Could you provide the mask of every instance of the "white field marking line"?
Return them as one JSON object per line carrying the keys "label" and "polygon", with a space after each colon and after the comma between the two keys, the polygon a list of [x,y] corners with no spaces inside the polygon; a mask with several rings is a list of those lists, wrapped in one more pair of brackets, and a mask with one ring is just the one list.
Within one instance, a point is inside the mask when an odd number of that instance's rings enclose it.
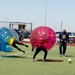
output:
{"label": "white field marking line", "polygon": [[[19,53],[7,54],[10,55],[15,55],[24,54],[21,52]],[[26,53],[30,53],[32,51],[26,51],[28,52],[24,52]]]}
{"label": "white field marking line", "polygon": [[[48,57],[48,59],[53,59],[51,58],[56,59],[61,59],[59,60],[64,59],[66,59],[67,60],[71,58],[72,60],[75,60],[75,59],[74,59],[70,57],[70,58],[62,57],[58,56],[60,57]],[[24,54],[22,52],[18,53],[8,54],[8,56],[11,55],[15,55]],[[29,53],[33,51],[26,51],[28,52],[26,52],[24,53]],[[42,58],[44,56],[38,56],[35,58],[41,57]],[[32,57],[30,55],[27,56]],[[0,56],[0,58],[1,58],[1,57]]]}
{"label": "white field marking line", "polygon": [[[67,60],[71,58],[72,60],[75,60],[75,59],[70,57],[70,58],[62,57],[58,56],[60,57],[48,57],[48,59],[56,59],[63,60],[63,59]],[[18,53],[10,54],[8,56],[12,55],[16,55],[23,54],[22,52]],[[28,51],[24,53],[29,53],[33,51]],[[36,59],[39,57],[43,58],[42,57],[44,56],[37,56]],[[33,56],[27,55],[28,57],[32,57]],[[1,56],[0,58],[2,58]]]}
{"label": "white field marking line", "polygon": [[[66,59],[67,60],[71,58],[72,60],[75,60],[75,59],[74,59],[70,57],[70,58],[62,57],[58,56],[60,57],[48,57],[48,59],[53,59],[51,58],[56,59],[60,59],[61,60]],[[8,54],[11,55],[18,55],[23,54],[21,51],[20,53]],[[28,51],[24,53],[29,53],[33,51]],[[41,57],[42,58],[44,56],[38,56],[36,57]],[[30,57],[33,57],[29,55],[27,55]]]}
{"label": "white field marking line", "polygon": [[[57,57],[49,57],[46,59],[52,59],[57,60],[55,59],[61,60],[65,59],[66,60],[70,59],[75,60],[75,59],[70,57],[71,58],[63,57],[59,57],[61,56]],[[41,59],[44,59],[42,58],[44,56],[37,56],[36,59],[38,59],[38,57],[41,57]],[[29,54],[28,57],[31,57]]]}

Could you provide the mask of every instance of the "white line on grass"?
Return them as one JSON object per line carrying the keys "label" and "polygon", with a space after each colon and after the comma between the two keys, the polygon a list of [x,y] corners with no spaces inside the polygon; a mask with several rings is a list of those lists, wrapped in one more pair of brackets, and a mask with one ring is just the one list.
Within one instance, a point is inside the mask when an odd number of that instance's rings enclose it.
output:
{"label": "white line on grass", "polygon": [[[50,59],[68,59],[70,58],[62,57],[47,57]],[[8,54],[8,56],[13,55],[17,55],[24,54],[22,52],[18,53]],[[28,53],[32,52],[33,51],[28,51],[24,53]],[[42,58],[44,56],[38,56],[36,57],[41,57]],[[72,58],[72,60],[75,60],[75,59]],[[32,57],[30,55],[27,56]],[[1,58],[1,57],[0,56],[0,58]]]}
{"label": "white line on grass", "polygon": [[[57,60],[55,59],[60,60],[66,60],[70,59],[75,60],[75,59],[70,57],[71,58],[63,57],[59,57],[61,56],[57,57],[49,57],[46,59],[52,59]],[[43,56],[40,55],[35,58],[38,59],[40,57],[42,60]],[[29,54],[28,57],[31,57]]]}
{"label": "white line on grass", "polygon": [[[62,57],[47,57],[50,59],[68,59],[70,58]],[[21,51],[20,53],[16,53],[10,54],[8,55],[18,55],[23,54]],[[24,53],[29,53],[33,51],[28,51]],[[41,57],[42,58],[44,56],[38,56],[36,57]],[[75,59],[72,58],[72,60],[75,60]],[[32,57],[30,55],[27,56]]]}
{"label": "white line on grass", "polygon": [[[19,55],[24,53],[21,52],[19,53],[7,54],[10,55]],[[26,51],[28,52],[24,52],[26,53],[30,53],[32,51]]]}
{"label": "white line on grass", "polygon": [[[13,55],[17,55],[24,54],[22,52],[18,53],[8,54],[7,56]],[[28,51],[24,53],[28,53],[32,52],[33,51]],[[1,55],[0,58],[2,58]]]}

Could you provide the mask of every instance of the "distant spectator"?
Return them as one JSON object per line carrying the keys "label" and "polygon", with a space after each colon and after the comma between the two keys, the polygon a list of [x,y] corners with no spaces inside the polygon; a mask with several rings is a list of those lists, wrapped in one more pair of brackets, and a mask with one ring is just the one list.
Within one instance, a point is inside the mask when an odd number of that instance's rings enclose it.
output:
{"label": "distant spectator", "polygon": [[59,50],[60,56],[64,55],[65,56],[67,45],[67,43],[69,39],[69,35],[66,31],[66,29],[64,29],[63,32],[62,31],[59,35],[60,44],[59,42]]}

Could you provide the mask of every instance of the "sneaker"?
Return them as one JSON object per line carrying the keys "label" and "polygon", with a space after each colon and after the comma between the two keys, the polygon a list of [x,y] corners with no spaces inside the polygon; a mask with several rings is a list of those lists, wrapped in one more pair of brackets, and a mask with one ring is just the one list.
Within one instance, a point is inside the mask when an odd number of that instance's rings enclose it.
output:
{"label": "sneaker", "polygon": [[28,45],[25,45],[25,47],[28,47]]}
{"label": "sneaker", "polygon": [[25,51],[21,51],[24,53],[25,53]]}
{"label": "sneaker", "polygon": [[47,61],[45,60],[47,59],[43,59],[43,62]]}
{"label": "sneaker", "polygon": [[33,57],[32,61],[34,62],[35,59]]}
{"label": "sneaker", "polygon": [[62,54],[60,54],[60,57],[62,57]]}
{"label": "sneaker", "polygon": [[66,57],[65,53],[63,56]]}

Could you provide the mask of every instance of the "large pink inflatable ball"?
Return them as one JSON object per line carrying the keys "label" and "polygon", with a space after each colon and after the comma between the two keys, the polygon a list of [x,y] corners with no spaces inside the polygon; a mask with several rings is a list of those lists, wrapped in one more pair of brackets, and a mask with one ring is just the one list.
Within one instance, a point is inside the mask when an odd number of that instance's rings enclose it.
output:
{"label": "large pink inflatable ball", "polygon": [[56,34],[53,29],[50,28],[45,26],[41,26],[36,28],[32,31],[30,39],[30,41],[32,45],[34,48],[41,47],[46,48],[46,50],[51,50],[51,49],[54,45],[56,41]]}

